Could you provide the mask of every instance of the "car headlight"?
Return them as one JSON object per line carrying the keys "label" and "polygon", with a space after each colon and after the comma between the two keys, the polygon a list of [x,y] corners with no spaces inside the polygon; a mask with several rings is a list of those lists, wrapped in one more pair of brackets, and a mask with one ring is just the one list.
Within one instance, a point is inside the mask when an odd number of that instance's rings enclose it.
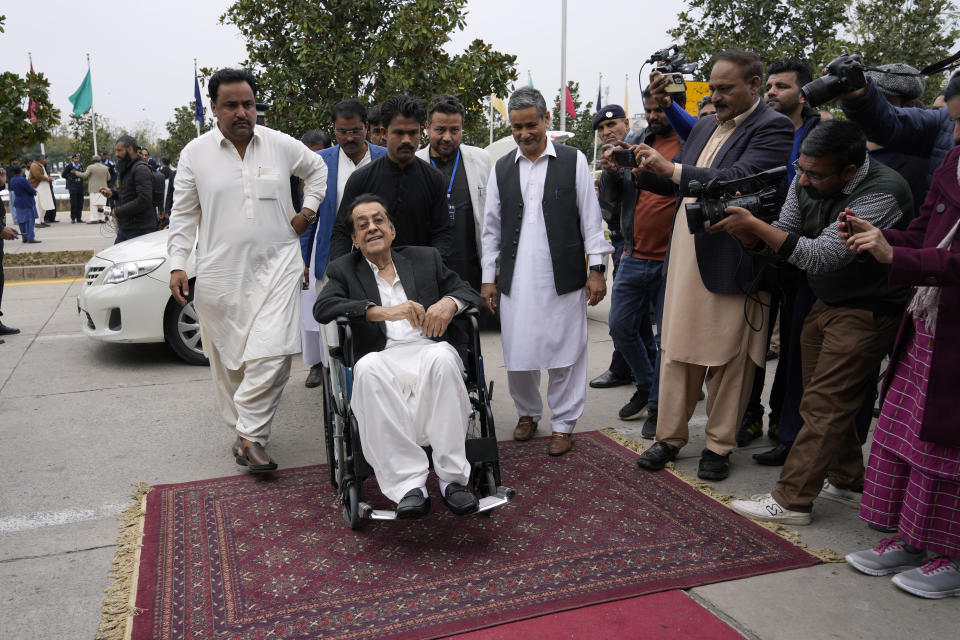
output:
{"label": "car headlight", "polygon": [[165,260],[164,258],[151,259],[125,262],[115,264],[106,270],[103,279],[103,284],[112,284],[121,283],[133,278],[139,277],[147,274],[157,269]]}

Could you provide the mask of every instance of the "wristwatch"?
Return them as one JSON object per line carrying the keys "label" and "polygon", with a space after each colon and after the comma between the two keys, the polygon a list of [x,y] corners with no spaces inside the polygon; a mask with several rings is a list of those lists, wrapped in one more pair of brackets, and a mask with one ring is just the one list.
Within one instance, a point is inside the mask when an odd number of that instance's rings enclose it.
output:
{"label": "wristwatch", "polygon": [[601,274],[605,274],[606,268],[604,264],[597,264],[589,267],[590,272],[591,271],[595,271]]}

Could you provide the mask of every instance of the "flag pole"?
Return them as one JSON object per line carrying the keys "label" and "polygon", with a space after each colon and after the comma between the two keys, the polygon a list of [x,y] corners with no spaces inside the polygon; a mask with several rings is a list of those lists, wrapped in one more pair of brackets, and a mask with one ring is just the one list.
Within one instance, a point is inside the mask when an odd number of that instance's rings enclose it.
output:
{"label": "flag pole", "polygon": [[[596,130],[594,132],[593,159],[591,166],[591,169],[595,170],[596,168],[597,157],[598,147],[598,136]],[[598,81],[598,98],[602,88],[602,73],[600,71]],[[598,103],[595,107],[597,112],[599,112],[600,104]]]}
{"label": "flag pole", "polygon": [[[195,126],[196,124],[197,137],[201,136],[200,122],[194,117]],[[195,83],[197,76],[197,60],[195,57],[194,62],[194,67]],[[196,111],[196,105],[195,108]]]}
{"label": "flag pole", "polygon": [[563,0],[562,5],[562,23],[561,46],[561,78],[560,101],[560,131],[566,131],[566,89],[567,85],[566,72],[566,50],[567,18],[567,0]]}
{"label": "flag pole", "polygon": [[[96,114],[95,110],[92,106],[92,99],[91,102],[91,122],[93,142],[94,155],[99,155],[98,151],[96,133],[96,126],[95,124]],[[90,54],[88,53],[86,54],[88,65],[88,73],[92,72],[91,71]],[[91,99],[92,97],[92,87],[91,89]]]}
{"label": "flag pole", "polygon": [[494,110],[493,107],[494,93],[491,93],[490,99],[489,114],[489,144],[493,144],[493,134],[494,130],[493,115]]}

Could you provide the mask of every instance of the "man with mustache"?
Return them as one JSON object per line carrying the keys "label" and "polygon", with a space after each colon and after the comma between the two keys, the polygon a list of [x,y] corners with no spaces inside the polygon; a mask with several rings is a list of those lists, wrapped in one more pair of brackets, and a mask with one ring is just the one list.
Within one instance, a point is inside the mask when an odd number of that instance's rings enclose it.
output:
{"label": "man with mustache", "polygon": [[[604,169],[600,179],[599,192],[601,201],[616,203],[624,238],[623,252],[613,286],[609,322],[609,330],[615,346],[629,364],[636,387],[628,403],[621,408],[618,416],[624,420],[638,419],[649,401],[648,418],[643,425],[641,435],[649,440],[655,436],[658,410],[659,354],[649,357],[645,342],[650,333],[649,311],[654,308],[660,325],[662,293],[665,280],[664,260],[675,213],[675,197],[636,188],[630,169],[619,167],[612,152],[623,145],[612,136],[604,137],[605,150],[600,160]],[[666,157],[674,157],[681,150],[681,141],[670,125],[662,108],[648,88],[643,93],[645,115],[648,125],[641,141]],[[611,127],[609,120],[599,122],[598,132],[606,136]],[[673,94],[673,101],[682,107],[686,98],[684,93]]]}
{"label": "man with mustache", "polygon": [[[368,113],[364,104],[355,98],[336,103],[331,111],[334,136],[337,144],[330,148],[317,151],[327,166],[326,195],[318,210],[317,220],[301,235],[300,241],[308,292],[312,292],[314,299],[324,277],[328,259],[333,222],[343,198],[343,194],[347,181],[355,171],[382,157],[386,152],[385,147],[369,144],[365,139],[368,123]],[[319,328],[312,314],[304,313],[302,328],[303,360],[312,368],[305,381],[305,387],[314,388],[322,383],[322,371],[324,355]]]}
{"label": "man with mustache", "polygon": [[634,170],[638,186],[659,193],[676,194],[678,210],[667,259],[667,280],[664,298],[660,385],[656,442],[637,459],[641,469],[658,470],[674,459],[689,438],[688,423],[696,407],[701,386],[706,382],[708,395],[705,449],[701,453],[697,477],[713,481],[728,477],[730,452],[736,447],[735,434],[743,416],[756,367],[766,361],[766,308],[757,288],[754,259],[731,234],[690,233],[686,222],[687,204],[693,202],[691,183],[735,179],[787,164],[793,143],[793,127],[788,118],[767,107],[759,97],[764,65],[755,53],[744,51],[724,51],[717,54],[708,82],[717,114],[697,121],[675,162],[648,145],[632,146],[639,169]]}
{"label": "man with mustache", "polygon": [[859,261],[839,236],[839,226],[846,216],[861,218],[879,228],[905,228],[914,213],[910,187],[897,172],[867,157],[866,137],[856,123],[834,120],[821,123],[804,141],[794,167],[796,172],[778,221],[768,224],[740,207],[728,207],[728,217],[708,229],[711,234],[730,232],[749,247],[761,242],[806,273],[806,280],[817,299],[803,323],[800,341],[803,389],[799,412],[804,424],[788,455],[774,492],[732,502],[731,509],[751,519],[801,525],[809,523],[814,498],[830,484],[830,496],[852,498],[862,489],[864,474],[861,445],[855,429],[855,418],[870,387],[875,384],[874,370],[892,347],[909,288],[888,283],[889,266],[875,261]]}
{"label": "man with mustache", "polygon": [[614,248],[604,239],[600,209],[585,156],[574,148],[550,142],[547,135],[550,119],[542,93],[531,87],[520,88],[509,97],[508,114],[518,150],[499,159],[490,173],[484,219],[481,297],[491,314],[496,310],[498,289],[501,293],[501,335],[509,389],[519,416],[513,439],[525,442],[533,436],[543,411],[539,385],[541,370],[548,369],[552,435],[547,448],[548,455],[561,456],[572,448],[572,433],[584,407],[587,380],[586,305],[596,306],[607,294],[602,257]]}
{"label": "man with mustache", "polygon": [[448,211],[453,217],[452,228],[451,251],[446,264],[465,281],[478,290],[481,284],[480,251],[481,242],[480,238],[487,180],[490,169],[490,157],[486,150],[462,144],[463,124],[465,109],[455,95],[441,94],[431,100],[427,109],[427,131],[429,138],[429,145],[417,152],[417,157],[428,162],[443,173]]}
{"label": "man with mustache", "polygon": [[112,215],[116,218],[118,230],[115,244],[156,230],[156,214],[153,205],[153,181],[152,172],[138,154],[136,140],[128,135],[123,135],[115,143],[115,153],[118,171],[119,186],[116,190],[105,186],[100,187],[99,192],[108,200],[118,194],[119,204],[113,208]]}
{"label": "man with mustache", "polygon": [[333,260],[349,252],[354,247],[349,230],[349,204],[360,194],[371,193],[382,197],[387,203],[387,209],[396,230],[395,245],[433,246],[446,260],[449,255],[453,228],[446,201],[446,184],[440,171],[415,156],[422,135],[425,114],[423,102],[418,98],[405,94],[397,94],[387,99],[380,107],[382,122],[387,131],[385,156],[354,172],[347,181],[332,232],[329,259]]}
{"label": "man with mustache", "polygon": [[[221,416],[237,435],[231,451],[237,463],[254,472],[270,472],[278,466],[265,451],[274,415],[291,368],[292,355],[300,352],[300,298],[304,267],[298,238],[314,220],[325,193],[326,166],[321,158],[296,139],[256,123],[256,82],[249,70],[225,68],[212,74],[208,86],[216,127],[184,146],[179,161],[169,228],[168,250],[171,294],[183,306],[192,292],[201,323],[202,344],[208,358]],[[289,184],[291,174],[305,180],[303,206],[299,212],[294,211]],[[192,251],[196,257],[196,282],[190,284],[184,268]]]}

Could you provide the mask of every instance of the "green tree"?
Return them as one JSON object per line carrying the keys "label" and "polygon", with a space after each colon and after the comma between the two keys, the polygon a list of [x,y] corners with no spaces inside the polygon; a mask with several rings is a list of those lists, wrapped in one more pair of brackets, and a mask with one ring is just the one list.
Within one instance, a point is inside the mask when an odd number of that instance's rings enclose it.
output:
{"label": "green tree", "polygon": [[404,90],[426,100],[438,93],[453,93],[467,108],[465,127],[474,128],[483,117],[483,101],[493,92],[503,94],[507,86],[516,79],[515,56],[498,52],[481,40],[474,40],[462,53],[454,55],[444,49],[451,32],[464,28],[466,0],[337,0],[290,2],[283,0],[236,0],[221,17],[221,22],[235,25],[246,40],[248,60],[244,64],[255,73],[260,89],[259,100],[272,103],[268,118],[270,125],[298,137],[306,129],[329,124],[331,107],[340,100],[355,97],[373,104]]}
{"label": "green tree", "polygon": [[[582,151],[590,162],[593,156],[594,134],[592,127],[593,109],[593,102],[581,103],[579,92],[579,83],[568,80],[568,85],[575,108],[576,118],[571,118],[568,112],[566,116],[566,130],[574,134],[574,137],[566,142],[567,145],[575,147]],[[564,104],[558,91],[554,98],[550,126],[551,130],[558,130],[560,126],[560,108]]]}
{"label": "green tree", "polygon": [[[464,127],[463,143],[484,148],[490,144],[490,105],[488,96],[485,103],[480,110],[479,117],[472,121],[471,125]],[[509,122],[502,117],[498,111],[493,110],[493,120],[494,124],[492,137],[494,141],[512,134]]]}
{"label": "green tree", "polygon": [[[47,140],[60,120],[60,111],[53,107],[48,95],[49,82],[43,74],[29,71],[23,76],[10,72],[0,73],[0,154],[0,158],[5,160],[19,154],[31,147]],[[35,122],[30,122],[28,110],[28,102],[31,98],[34,103]]]}
{"label": "green tree", "polygon": [[[852,9],[851,31],[853,38],[853,51],[860,53],[865,64],[872,66],[897,62],[905,62],[920,69],[949,55],[960,38],[956,15],[957,9],[952,0],[892,0],[885,2],[858,0]],[[922,99],[928,104],[932,102],[948,75],[942,74],[927,79],[927,87]]]}
{"label": "green tree", "polygon": [[[89,162],[94,152],[93,137],[91,123],[93,113],[89,111],[81,116],[70,113],[68,127],[70,133],[71,151],[79,154],[81,163],[85,165]],[[115,142],[118,136],[108,119],[98,114],[96,122],[97,151],[101,154],[112,154]]]}
{"label": "green tree", "polygon": [[805,61],[815,70],[843,51],[845,43],[837,33],[847,25],[847,0],[688,0],[687,9],[678,13],[678,26],[668,32],[676,41],[689,60],[697,65],[696,77],[708,81],[714,55],[723,49],[745,49],[755,51],[766,63],[790,57]]}
{"label": "green tree", "polygon": [[[157,141],[158,153],[162,156],[168,156],[173,162],[184,146],[197,136],[197,130],[195,116],[195,101],[191,101],[188,105],[181,106],[176,108],[172,119],[165,124],[168,137]],[[200,133],[208,131],[212,126],[212,121],[208,117],[200,127]]]}

